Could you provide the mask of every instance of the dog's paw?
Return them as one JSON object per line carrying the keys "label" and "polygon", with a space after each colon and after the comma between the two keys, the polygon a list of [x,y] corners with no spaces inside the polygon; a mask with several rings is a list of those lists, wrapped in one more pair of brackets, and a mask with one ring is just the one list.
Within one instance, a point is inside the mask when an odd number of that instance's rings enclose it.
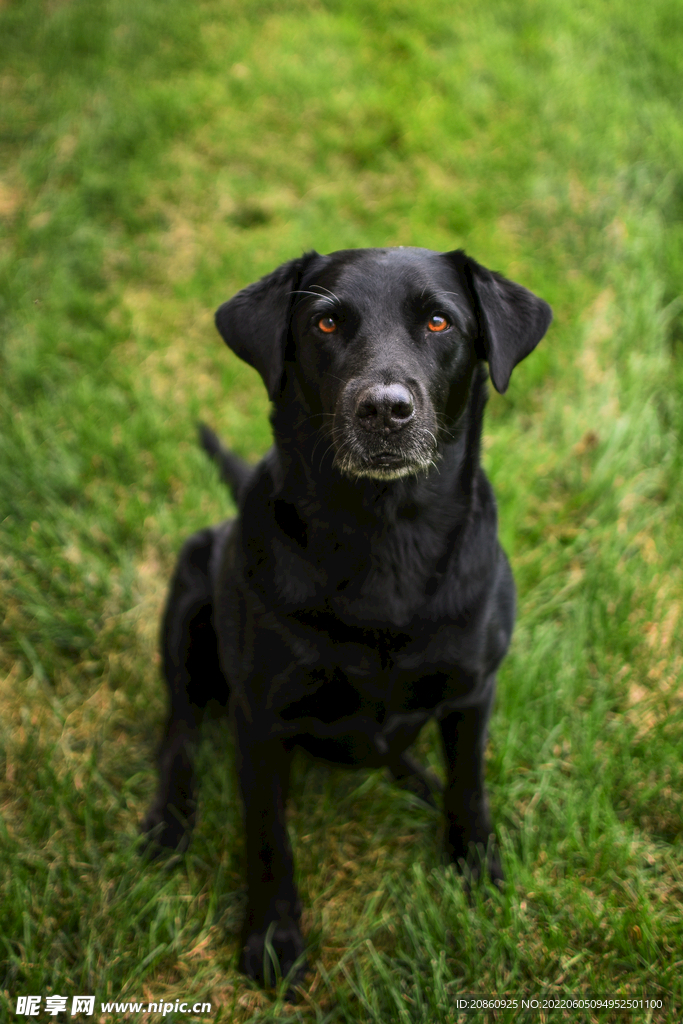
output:
{"label": "dog's paw", "polygon": [[424,769],[420,774],[398,775],[392,772],[399,787],[411,793],[428,806],[435,809],[439,807],[438,797],[444,788],[437,776]]}
{"label": "dog's paw", "polygon": [[184,852],[188,847],[194,822],[194,814],[188,816],[182,816],[169,806],[161,808],[156,805],[152,805],[140,826],[140,832],[142,836],[142,853],[154,859],[173,851],[180,853]]}
{"label": "dog's paw", "polygon": [[505,876],[499,855],[491,840],[486,847],[483,843],[470,843],[468,849],[464,855],[458,856],[451,850],[450,858],[456,869],[463,877],[465,889],[469,892],[476,886],[481,885],[492,884],[499,889],[503,887]]}
{"label": "dog's paw", "polygon": [[240,968],[243,973],[265,987],[273,987],[282,979],[289,978],[288,995],[292,996],[292,989],[303,981],[308,965],[303,959],[305,944],[297,922],[290,918],[284,918],[272,923],[264,930],[250,932],[245,939],[240,960]]}
{"label": "dog's paw", "polygon": [[502,888],[505,878],[504,871],[499,857],[495,850],[489,852],[486,863],[486,874],[489,880],[498,888]]}

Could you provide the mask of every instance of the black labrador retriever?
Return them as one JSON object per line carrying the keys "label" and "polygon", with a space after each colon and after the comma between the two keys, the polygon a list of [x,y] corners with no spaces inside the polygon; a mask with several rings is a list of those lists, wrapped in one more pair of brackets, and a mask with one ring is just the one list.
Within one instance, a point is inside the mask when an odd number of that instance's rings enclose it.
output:
{"label": "black labrador retriever", "polygon": [[285,817],[290,766],[296,745],[328,763],[369,767],[387,766],[395,778],[428,798],[434,782],[407,751],[429,718],[437,718],[443,741],[447,779],[444,792],[447,856],[471,878],[484,866],[493,881],[502,880],[484,783],[483,756],[498,667],[509,646],[516,600],[510,566],[498,542],[495,496],[479,462],[482,421],[487,394],[486,368],[498,392],[505,392],[513,368],[540,342],[552,319],[550,307],[526,289],[486,269],[460,251],[441,253],[415,248],[343,250],[324,256],[312,252],[284,264],[219,308],[215,323],[230,348],[260,372],[273,404],[274,446],[254,469],[226,450],[207,427],[203,431],[204,445],[219,463],[240,510],[237,519],[195,534],[183,547],[173,581],[162,630],[163,664],[172,706],[159,754],[160,786],[143,826],[155,848],[186,845],[195,818],[196,792],[191,749],[208,702],[230,703],[247,840],[248,907],[243,932],[241,967],[249,976],[264,982],[268,944],[284,976],[302,960],[301,911]]}

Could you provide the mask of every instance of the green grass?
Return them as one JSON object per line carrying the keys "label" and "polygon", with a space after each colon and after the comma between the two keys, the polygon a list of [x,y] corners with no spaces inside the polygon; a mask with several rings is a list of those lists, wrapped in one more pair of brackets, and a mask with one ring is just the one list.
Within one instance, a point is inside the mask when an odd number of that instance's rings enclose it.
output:
{"label": "green grass", "polygon": [[[660,997],[668,1008],[637,1019],[678,1022],[683,1011],[682,674],[683,264],[683,14],[679,1],[486,0],[481,4],[356,0],[280,4],[272,0],[6,0],[0,6],[0,872],[0,1018],[13,1020],[17,995],[92,993],[100,1000],[208,999],[215,1021],[456,1022],[456,995]],[[465,249],[550,300],[557,316],[548,337],[487,410],[486,462],[499,496],[501,531],[519,586],[519,622],[501,678],[489,752],[490,793],[509,880],[504,893],[468,903],[457,878],[440,865],[440,819],[374,773],[345,774],[298,763],[291,819],[312,967],[308,992],[294,1005],[255,989],[236,970],[236,938],[243,906],[240,818],[226,730],[207,738],[201,822],[189,852],[174,872],[139,859],[136,828],[154,787],[154,755],[165,708],[155,648],[158,615],[175,553],[188,532],[230,513],[227,497],[194,442],[195,422],[201,415],[250,460],[269,445],[262,383],[226,350],[212,326],[212,311],[240,287],[304,250],[388,244]],[[571,1010],[554,1015],[567,1020],[624,1020],[622,1015]],[[429,730],[420,740],[421,757],[438,767],[438,744]]]}

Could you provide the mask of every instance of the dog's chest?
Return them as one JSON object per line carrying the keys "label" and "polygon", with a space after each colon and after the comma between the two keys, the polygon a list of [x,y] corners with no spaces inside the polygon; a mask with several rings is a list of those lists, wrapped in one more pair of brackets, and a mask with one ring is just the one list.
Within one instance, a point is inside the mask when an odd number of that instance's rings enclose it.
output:
{"label": "dog's chest", "polygon": [[457,700],[471,694],[480,681],[467,669],[462,630],[455,624],[422,624],[407,631],[356,626],[340,619],[329,610],[309,609],[280,623],[279,638],[281,649],[280,671],[273,674],[268,703],[274,715],[289,722],[308,722],[308,728],[315,732],[317,722],[327,723],[355,719],[375,722],[379,728],[396,716],[418,713],[430,714],[443,700]]}
{"label": "dog's chest", "polygon": [[443,540],[437,541],[430,532],[405,527],[384,532],[379,529],[372,533],[325,529],[311,536],[305,550],[291,543],[288,538],[274,537],[271,547],[272,577],[279,602],[283,608],[325,606],[342,620],[398,630],[425,612],[431,600],[437,579],[435,568],[443,551]]}
{"label": "dog's chest", "polygon": [[[449,532],[435,515],[415,514],[412,519],[351,516],[299,517],[288,503],[280,501],[266,507],[274,513],[267,530],[256,517],[242,516],[242,582],[248,618],[252,621],[254,644],[248,666],[229,674],[250,692],[252,700],[266,709],[274,720],[308,723],[305,729],[356,718],[381,725],[397,715],[431,713],[442,701],[462,699],[476,689],[481,674],[472,668],[481,661],[480,613],[463,615],[458,606],[458,582],[448,570]],[[237,654],[226,664],[236,666]]]}

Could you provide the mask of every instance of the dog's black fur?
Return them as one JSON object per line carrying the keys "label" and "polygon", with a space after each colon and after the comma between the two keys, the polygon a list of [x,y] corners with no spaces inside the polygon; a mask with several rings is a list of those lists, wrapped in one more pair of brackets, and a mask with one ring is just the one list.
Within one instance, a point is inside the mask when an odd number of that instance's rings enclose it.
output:
{"label": "dog's black fur", "polygon": [[180,555],[163,624],[163,662],[172,706],[160,752],[160,787],[143,827],[155,844],[176,848],[186,843],[196,814],[192,748],[204,709],[212,698],[231,707],[247,841],[248,906],[243,933],[242,970],[262,981],[267,937],[285,975],[303,954],[299,901],[284,818],[293,747],[298,745],[328,763],[388,768],[427,799],[435,783],[406,752],[426,721],[434,716],[440,725],[447,772],[445,799],[447,856],[464,871],[476,875],[483,861],[492,880],[502,879],[485,792],[483,758],[497,669],[508,647],[514,620],[514,586],[508,562],[498,542],[495,499],[480,465],[480,440],[487,390],[485,360],[496,390],[505,392],[513,367],[536,347],[551,322],[550,307],[525,289],[484,268],[460,251],[443,254],[421,249],[372,249],[308,254],[282,266],[220,307],[215,321],[228,346],[260,372],[273,404],[274,446],[254,470],[225,450],[209,428],[203,428],[204,447],[216,458],[239,506],[239,518],[193,535]]}

